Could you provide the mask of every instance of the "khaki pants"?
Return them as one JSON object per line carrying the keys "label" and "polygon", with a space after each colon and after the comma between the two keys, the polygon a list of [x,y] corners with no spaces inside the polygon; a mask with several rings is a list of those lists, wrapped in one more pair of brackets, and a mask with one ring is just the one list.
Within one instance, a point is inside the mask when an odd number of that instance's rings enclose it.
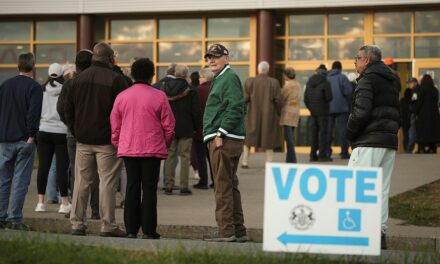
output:
{"label": "khaki pants", "polygon": [[241,201],[241,195],[238,187],[239,181],[236,173],[243,148],[243,142],[229,139],[223,139],[223,147],[217,148],[216,147],[213,139],[208,144],[209,156],[211,163],[214,182],[214,188],[216,204],[216,210],[215,214],[218,227],[220,234],[224,236],[230,236],[245,231],[244,223],[244,219]]}
{"label": "khaki pants", "polygon": [[175,179],[175,170],[174,161],[177,154],[177,149],[179,149],[180,163],[180,189],[188,188],[188,183],[190,160],[190,155],[192,140],[192,138],[174,138],[168,150],[168,157],[165,162],[166,170],[166,188],[173,188]]}
{"label": "khaki pants", "polygon": [[88,145],[77,142],[75,170],[75,186],[72,201],[72,208],[70,218],[73,229],[78,229],[85,228],[86,224],[86,215],[87,203],[90,193],[90,188],[94,180],[95,175],[97,170],[100,178],[99,189],[99,207],[101,219],[101,232],[109,232],[117,228],[115,217],[115,199],[117,188],[118,178],[121,172],[122,160],[117,158],[115,148],[111,145]]}

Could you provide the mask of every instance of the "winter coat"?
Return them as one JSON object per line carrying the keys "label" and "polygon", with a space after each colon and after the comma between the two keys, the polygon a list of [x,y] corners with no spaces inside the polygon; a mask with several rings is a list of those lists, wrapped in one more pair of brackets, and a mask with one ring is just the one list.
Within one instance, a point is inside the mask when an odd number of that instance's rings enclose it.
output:
{"label": "winter coat", "polygon": [[225,138],[242,141],[245,137],[245,132],[244,119],[246,114],[246,110],[243,98],[243,91],[240,79],[236,73],[231,69],[229,65],[226,65],[214,78],[211,84],[211,87],[206,104],[205,111],[203,118],[203,130],[204,142],[208,142],[216,137],[217,133],[220,133]]}
{"label": "winter coat", "polygon": [[91,66],[80,73],[72,82],[72,86],[69,90],[66,96],[65,113],[65,117],[68,127],[79,143],[94,145],[106,145],[111,144],[111,138],[110,115],[114,101],[119,93],[129,86],[122,75],[113,71],[109,66],[99,62],[93,61]]}
{"label": "winter coat", "polygon": [[245,145],[260,148],[274,149],[280,146],[280,133],[279,118],[281,110],[280,96],[281,92],[279,81],[265,74],[260,74],[255,77],[247,79],[245,83],[244,92],[244,101],[247,105],[246,128],[246,134]]}
{"label": "winter coat", "polygon": [[404,95],[400,100],[400,125],[405,128],[409,128],[411,124],[411,115],[413,111],[413,104],[412,100],[413,90],[409,88],[407,88],[404,93]]}
{"label": "winter coat", "polygon": [[427,144],[437,143],[440,142],[440,120],[438,106],[439,94],[437,89],[433,86],[421,86],[417,94],[417,99],[415,103],[414,112],[416,116],[416,137],[418,143]]}
{"label": "winter coat", "polygon": [[280,125],[296,127],[298,126],[300,115],[301,89],[300,84],[297,80],[291,79],[293,80],[287,80],[281,90],[281,101],[280,99],[281,106]]}
{"label": "winter coat", "polygon": [[306,106],[309,110],[313,116],[324,116],[329,115],[329,102],[333,99],[330,84],[326,79],[326,75],[322,73],[317,73],[310,77],[306,85],[306,89],[304,98],[304,102]]}
{"label": "winter coat", "polygon": [[117,153],[118,157],[148,157],[167,158],[168,153],[167,150],[172,140],[174,132],[175,121],[168,99],[164,93],[145,83],[136,83],[118,95],[115,101],[110,117],[112,133],[112,143],[117,149]]}
{"label": "winter coat", "polygon": [[352,148],[361,147],[365,147],[388,148],[397,150],[398,141],[397,134],[399,127],[400,118],[399,113],[399,85],[400,81],[398,76],[392,72],[390,68],[380,61],[369,63],[363,74],[359,76],[357,86],[354,95],[351,110],[347,127],[347,138],[351,143]]}
{"label": "winter coat", "polygon": [[353,90],[352,85],[349,81],[347,77],[338,69],[333,69],[327,74],[327,79],[330,83],[332,91],[332,95],[333,99],[330,102],[329,114],[342,113],[348,113],[350,109],[350,105],[352,98],[352,94]]}
{"label": "winter coat", "polygon": [[52,133],[67,134],[67,127],[61,120],[56,108],[59,96],[62,88],[62,84],[54,81],[53,86],[49,83],[45,86],[45,90],[43,93],[43,100],[41,116],[40,123],[40,131]]}
{"label": "winter coat", "polygon": [[197,128],[199,123],[200,107],[200,102],[199,97],[197,91],[193,90],[188,84],[186,80],[182,78],[178,78],[174,79],[171,79],[163,85],[162,85],[160,89],[165,92],[168,98],[174,117],[176,121],[175,128],[175,137],[179,138],[188,137],[192,138]]}

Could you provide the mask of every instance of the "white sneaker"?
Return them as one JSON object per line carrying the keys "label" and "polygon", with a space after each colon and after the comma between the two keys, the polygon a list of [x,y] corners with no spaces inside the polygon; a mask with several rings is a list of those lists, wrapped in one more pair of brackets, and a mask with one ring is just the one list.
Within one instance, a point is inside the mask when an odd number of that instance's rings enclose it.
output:
{"label": "white sneaker", "polygon": [[58,212],[59,213],[66,214],[70,213],[71,209],[71,204],[69,203],[67,204],[61,204],[59,209]]}
{"label": "white sneaker", "polygon": [[37,203],[37,205],[35,209],[35,212],[44,212],[46,211],[45,204],[43,203]]}
{"label": "white sneaker", "polygon": [[200,180],[199,174],[197,170],[196,172],[195,170],[193,178],[196,180]]}

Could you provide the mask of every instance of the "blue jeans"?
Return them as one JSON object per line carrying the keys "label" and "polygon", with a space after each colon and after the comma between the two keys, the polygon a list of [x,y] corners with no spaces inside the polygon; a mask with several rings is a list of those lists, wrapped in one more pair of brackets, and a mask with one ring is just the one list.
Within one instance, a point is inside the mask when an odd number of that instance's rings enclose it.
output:
{"label": "blue jeans", "polygon": [[50,200],[56,203],[58,202],[58,186],[56,178],[56,157],[57,156],[53,155],[51,166],[49,171],[47,184],[45,194],[46,192],[46,200]]}
{"label": "blue jeans", "polygon": [[286,162],[287,163],[297,163],[296,155],[295,150],[295,144],[294,131],[295,127],[289,126],[284,126],[284,137],[287,145]]}
{"label": "blue jeans", "polygon": [[0,220],[14,222],[22,222],[23,215],[22,212],[23,206],[30,182],[32,172],[35,153],[36,144],[29,144],[24,141],[18,141],[20,142],[8,143],[0,143]]}
{"label": "blue jeans", "polygon": [[414,114],[411,115],[410,127],[408,133],[408,141],[406,146],[405,147],[405,152],[407,153],[411,153],[413,152],[416,141],[416,123],[415,125],[416,119]]}

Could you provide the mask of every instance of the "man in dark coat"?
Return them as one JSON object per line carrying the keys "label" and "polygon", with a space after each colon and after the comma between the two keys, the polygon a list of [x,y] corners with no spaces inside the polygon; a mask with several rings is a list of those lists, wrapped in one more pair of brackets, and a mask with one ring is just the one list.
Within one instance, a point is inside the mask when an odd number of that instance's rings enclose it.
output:
{"label": "man in dark coat", "polygon": [[269,62],[263,61],[258,64],[258,75],[247,79],[244,86],[244,101],[247,105],[246,126],[246,136],[242,162],[242,168],[248,168],[249,147],[252,146],[256,148],[264,148],[266,151],[266,161],[273,161],[273,150],[280,146],[280,133],[279,118],[281,110],[280,97],[281,91],[280,84],[278,80],[269,76]]}
{"label": "man in dark coat", "polygon": [[386,250],[386,245],[385,232],[387,228],[388,210],[388,201],[391,177],[394,164],[398,141],[397,133],[399,128],[399,85],[400,81],[398,76],[388,67],[382,61],[381,50],[376,46],[368,45],[360,48],[355,59],[355,63],[356,69],[360,75],[358,79],[358,83],[354,93],[354,97],[347,127],[347,137],[351,144],[353,150],[349,162],[349,166],[380,167],[383,169],[382,198],[382,222],[381,227],[382,231],[381,248]]}
{"label": "man in dark coat", "polygon": [[328,155],[328,130],[329,108],[329,104],[333,97],[330,84],[327,79],[327,71],[324,65],[320,65],[316,70],[314,75],[310,77],[306,85],[306,89],[304,99],[306,106],[311,113],[310,119],[311,141],[310,161],[333,161]]}

